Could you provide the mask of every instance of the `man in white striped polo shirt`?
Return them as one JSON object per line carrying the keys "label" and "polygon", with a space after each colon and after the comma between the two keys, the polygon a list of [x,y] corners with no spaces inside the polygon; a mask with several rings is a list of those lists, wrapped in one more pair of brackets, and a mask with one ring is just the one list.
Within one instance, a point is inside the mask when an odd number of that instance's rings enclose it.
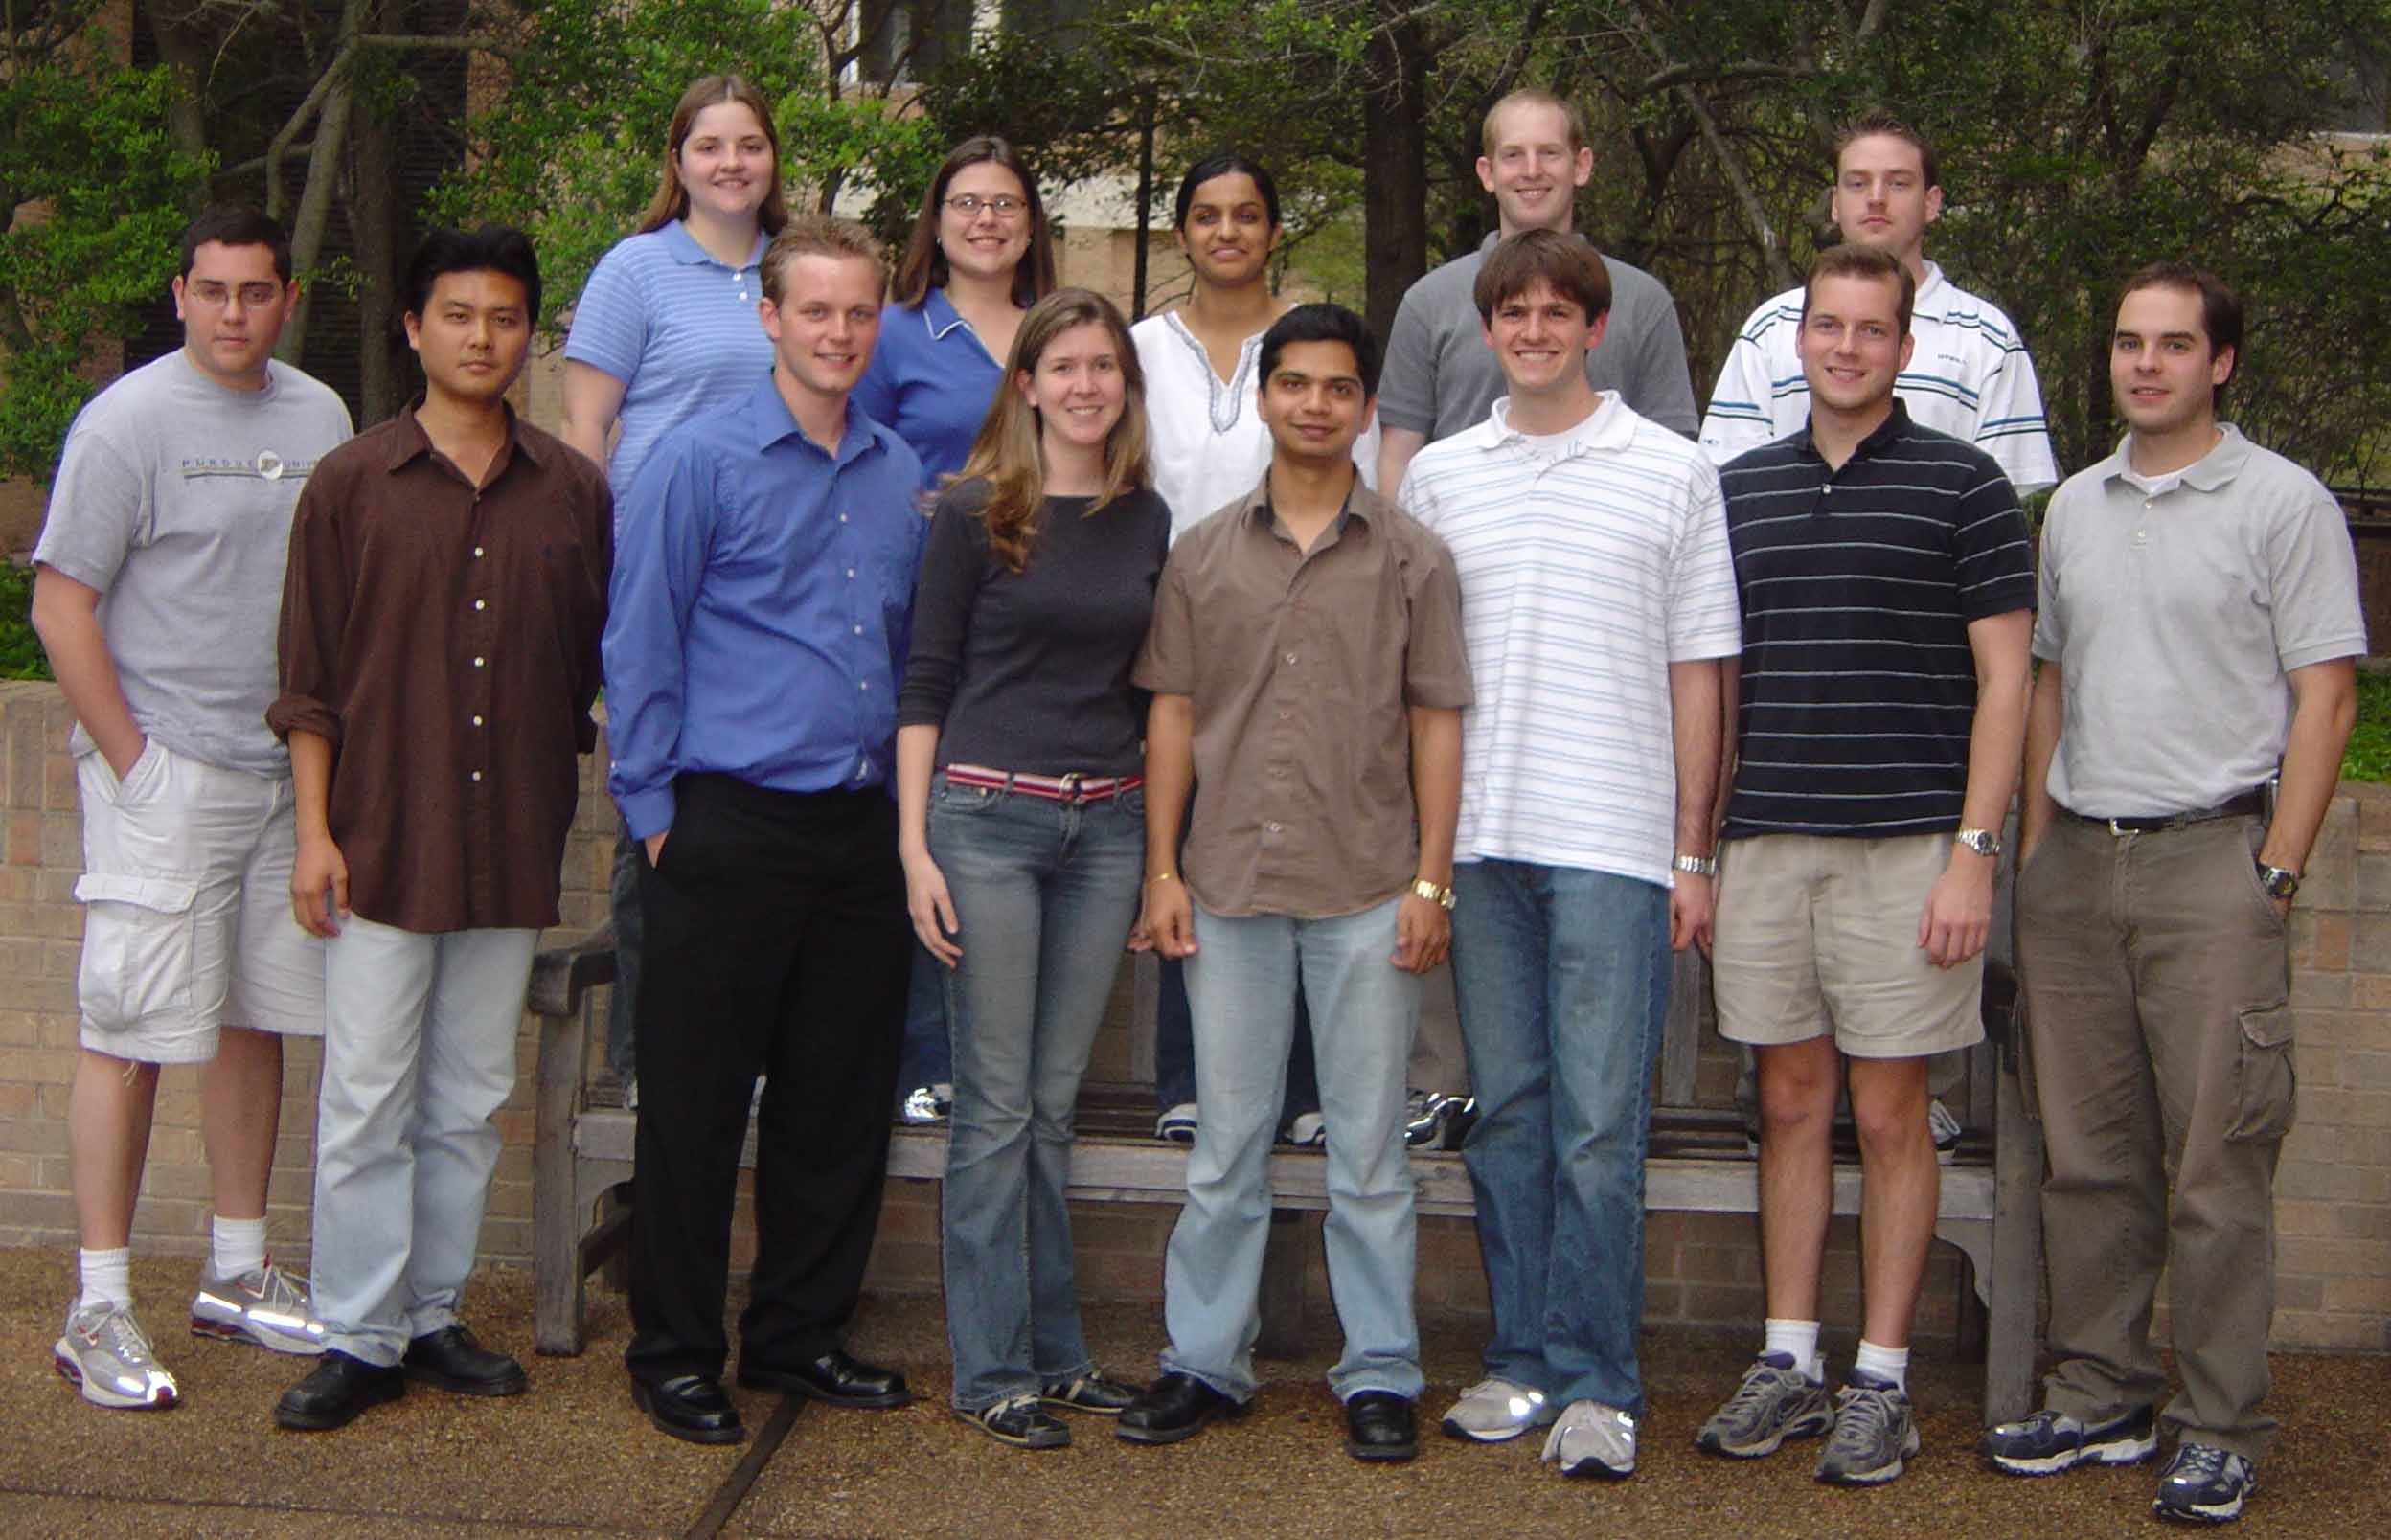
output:
{"label": "man in white striped polo shirt", "polygon": [[[1797,342],[1810,403],[1807,427],[1731,461],[1721,472],[1745,645],[1729,675],[1737,707],[1736,757],[1724,810],[1713,965],[1719,1031],[1757,1050],[1761,1092],[1760,1213],[1767,1316],[1762,1351],[1737,1391],[1696,1435],[1700,1449],[1742,1459],[1773,1453],[1785,1438],[1833,1432],[1816,1473],[1826,1483],[1871,1485],[1896,1479],[1919,1443],[1905,1387],[1908,1335],[1936,1216],[1940,1174],[1928,1121],[1927,1058],[1981,1040],[1980,992],[2000,828],[2016,780],[2024,731],[2033,582],[2027,530],[2012,486],[1986,451],[1913,421],[1894,388],[1911,355],[1912,275],[1882,249],[1851,243],[1822,253],[1807,286]],[[1855,1367],[1830,1408],[1819,1348],[1819,1272],[1832,1196],[1831,1126],[1846,1073],[1861,1151],[1864,1324]]]}
{"label": "man in white striped polo shirt", "polygon": [[[1895,390],[1914,421],[1972,442],[1992,456],[2020,493],[2050,487],[2059,480],[2036,371],[2015,326],[1996,305],[1956,286],[1923,254],[1925,230],[1942,212],[1943,194],[1933,151],[1917,132],[1893,115],[1876,112],[1854,121],[1839,134],[1830,213],[1844,241],[1884,250],[1901,261],[1916,284],[1913,352],[1898,374]],[[1719,464],[1801,428],[1809,419],[1811,391],[1796,345],[1807,289],[1795,288],[1771,298],[1752,312],[1732,346],[1700,427],[1699,441]]]}
{"label": "man in white striped polo shirt", "polygon": [[1644,1164],[1651,1083],[1667,1000],[1668,955],[1708,933],[1711,820],[1720,744],[1720,660],[1738,651],[1738,621],[1716,472],[1699,449],[1588,383],[1584,353],[1603,336],[1610,297],[1606,269],[1589,245],[1539,229],[1506,238],[1479,267],[1473,298],[1509,391],[1485,423],[1425,447],[1411,464],[1399,502],[1447,542],[1461,578],[1463,623],[1478,696],[1464,717],[1464,781],[1454,879],[1453,959],[1463,1038],[1481,1114],[1466,1144],[1494,1321],[1482,1378],[1445,1417],[1447,1432],[1491,1442],[1553,1423],[1543,1453],[1568,1475],[1628,1476],[1645,1398],[1634,1347],[1643,1301]]}

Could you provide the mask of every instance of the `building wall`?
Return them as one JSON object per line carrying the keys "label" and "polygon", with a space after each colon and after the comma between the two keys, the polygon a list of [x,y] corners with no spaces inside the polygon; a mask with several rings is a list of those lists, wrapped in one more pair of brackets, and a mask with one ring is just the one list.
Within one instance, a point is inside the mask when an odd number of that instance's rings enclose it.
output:
{"label": "building wall", "polygon": [[[2279,1302],[2273,1340],[2282,1348],[2391,1350],[2391,788],[2350,784],[2335,799],[2294,917],[2300,1110],[2278,1174]],[[82,916],[71,894],[80,865],[75,781],[65,746],[71,718],[55,685],[0,683],[0,1246],[53,1248],[66,1288],[75,1231],[66,1158],[66,1093],[77,1056],[74,987]],[[1744,1216],[1654,1214],[1647,1232],[1648,1319],[1658,1324],[1747,1327],[1763,1314],[1756,1230]],[[197,1256],[205,1249],[208,1190],[194,1068],[164,1069],[135,1244],[148,1251]],[[1176,1210],[1165,1205],[1079,1205],[1076,1219],[1082,1288],[1098,1299],[1158,1300],[1163,1245]],[[481,1243],[487,1262],[523,1266],[531,1254],[530,1072],[536,1050],[535,1025],[527,1020],[517,1052],[523,1079],[500,1120],[506,1139]],[[277,1247],[295,1255],[307,1245],[317,1048],[297,1042],[289,1049],[270,1213]],[[934,1292],[938,1286],[937,1187],[929,1182],[893,1182],[873,1259],[872,1287],[893,1292]],[[599,758],[584,762],[582,807],[566,854],[562,935],[579,934],[602,918],[614,823],[600,781]],[[1421,1306],[1433,1315],[1483,1316],[1487,1300],[1469,1222],[1426,1219],[1420,1239]],[[1828,1322],[1855,1327],[1859,1315],[1856,1237],[1851,1220],[1836,1220],[1832,1234],[1823,1309]],[[1947,1339],[1956,1329],[1957,1259],[1938,1246],[1919,1325],[1922,1337]],[[1121,1078],[1129,1060],[1124,1035],[1109,1027],[1093,1073]],[[1329,1305],[1313,1219],[1309,1295],[1319,1309]],[[1723,1059],[1701,1076],[1707,1098],[1724,1090]]]}

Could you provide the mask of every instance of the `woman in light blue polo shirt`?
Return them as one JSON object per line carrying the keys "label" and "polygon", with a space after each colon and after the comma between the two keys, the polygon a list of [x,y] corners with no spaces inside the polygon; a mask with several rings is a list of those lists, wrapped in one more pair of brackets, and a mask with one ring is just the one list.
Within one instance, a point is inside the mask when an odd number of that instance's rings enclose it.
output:
{"label": "woman in light blue polo shirt", "polygon": [[[958,473],[1004,377],[1003,366],[1026,310],[1056,288],[1056,266],[1048,220],[1035,179],[1007,140],[982,135],[957,144],[933,177],[893,282],[872,360],[850,398],[853,406],[896,431],[913,448],[933,479]],[[899,1068],[899,1118],[908,1122],[931,1122],[945,1117],[952,1098],[947,978],[926,950],[918,946]]]}
{"label": "woman in light blue polo shirt", "polygon": [[[658,189],[634,234],[615,245],[597,264],[579,298],[565,346],[563,440],[607,470],[618,531],[635,508],[631,494],[640,468],[666,434],[708,407],[739,401],[772,366],[773,351],[759,320],[761,257],[770,238],[786,225],[778,141],[767,104],[754,87],[737,76],[712,75],[693,82],[672,114]],[[632,1032],[640,947],[635,864],[627,841],[618,841],[612,881],[618,969],[607,1030],[607,1059],[629,1095],[635,1098]]]}

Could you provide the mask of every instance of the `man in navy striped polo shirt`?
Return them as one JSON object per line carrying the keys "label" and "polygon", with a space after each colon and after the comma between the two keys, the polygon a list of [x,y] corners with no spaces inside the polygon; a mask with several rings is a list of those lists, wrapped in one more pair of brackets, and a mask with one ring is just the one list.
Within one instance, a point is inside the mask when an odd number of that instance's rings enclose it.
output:
{"label": "man in navy striped polo shirt", "polygon": [[[1757,1050],[1761,1087],[1760,1211],[1767,1314],[1763,1350],[1738,1390],[1696,1435],[1701,1449],[1745,1459],[1773,1452],[1785,1438],[1833,1432],[1816,1472],[1822,1482],[1867,1485],[1894,1480],[1919,1445],[1905,1388],[1908,1336],[1938,1206],[1939,1171],[1928,1121],[1927,1057],[1979,1041],[1982,965],[2002,823],[2017,776],[2024,731],[2033,582],[2027,532],[2012,485],[1985,450],[1912,421],[1894,386],[1910,360],[1914,279],[1892,254],[1854,243],[1823,252],[1806,287],[1797,344],[1811,403],[1807,426],[1728,463],[1721,474],[1745,646],[1728,673],[1738,704],[1735,761],[1722,824],[1713,963],[1720,1032]],[[1863,1327],[1856,1365],[1830,1407],[1818,1346],[1819,1270],[1832,1194],[1830,1128],[1846,1070],[1862,1155]]]}

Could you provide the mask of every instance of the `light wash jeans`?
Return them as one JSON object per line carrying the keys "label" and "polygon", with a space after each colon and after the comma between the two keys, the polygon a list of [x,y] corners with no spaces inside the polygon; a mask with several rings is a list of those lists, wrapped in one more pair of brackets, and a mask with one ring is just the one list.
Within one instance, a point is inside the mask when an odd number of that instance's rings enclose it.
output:
{"label": "light wash jeans", "polygon": [[1452,958],[1460,1020],[1480,1114],[1465,1144],[1494,1323],[1484,1362],[1487,1374],[1543,1391],[1558,1406],[1588,1398],[1641,1417],[1645,1402],[1635,1346],[1644,1299],[1644,1174],[1653,1081],[1667,1003],[1669,893],[1655,884],[1602,872],[1501,860],[1457,865]]}
{"label": "light wash jeans", "polygon": [[1076,1097],[1136,917],[1144,861],[1144,801],[1138,791],[1078,804],[989,789],[948,785],[942,781],[932,791],[927,826],[930,851],[945,874],[960,928],[960,994],[952,1049],[955,1094],[943,1200],[944,1276],[956,1409],[974,1412],[1087,1370],[1093,1364],[1082,1333],[1066,1198]]}
{"label": "light wash jeans", "polygon": [[410,1340],[454,1324],[458,1295],[473,1265],[488,1190],[502,1143],[492,1119],[515,1083],[515,1048],[537,931],[490,929],[421,935],[349,916],[324,948],[327,1025],[319,1098],[311,1272],[314,1308],[328,1327],[327,1346],[371,1364],[395,1365]]}
{"label": "light wash jeans", "polygon": [[1404,1140],[1405,1068],[1419,1014],[1421,979],[1393,965],[1399,898],[1352,915],[1315,919],[1268,915],[1230,918],[1195,906],[1196,953],[1185,962],[1202,1111],[1188,1166],[1188,1198],[1169,1242],[1165,1272],[1166,1372],[1185,1373],[1241,1402],[1258,1389],[1251,1354],[1260,1327],[1258,1298],[1271,1209],[1268,1166],[1285,1082],[1298,977],[1309,1009],[1328,1141],[1326,1245],[1332,1292],[1347,1341],[1328,1382],[1340,1399],[1370,1389],[1416,1398],[1423,1386],[1414,1308],[1416,1197]]}

